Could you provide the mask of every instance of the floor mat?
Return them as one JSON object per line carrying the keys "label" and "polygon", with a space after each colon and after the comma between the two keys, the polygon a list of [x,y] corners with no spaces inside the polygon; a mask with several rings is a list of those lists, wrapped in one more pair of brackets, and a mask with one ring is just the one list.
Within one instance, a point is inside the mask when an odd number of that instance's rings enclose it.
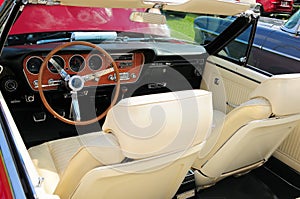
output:
{"label": "floor mat", "polygon": [[197,193],[197,198],[202,199],[255,199],[278,199],[278,197],[271,191],[267,185],[266,185],[256,177],[250,173],[244,176],[236,177],[229,177],[219,182],[215,186],[202,190]]}

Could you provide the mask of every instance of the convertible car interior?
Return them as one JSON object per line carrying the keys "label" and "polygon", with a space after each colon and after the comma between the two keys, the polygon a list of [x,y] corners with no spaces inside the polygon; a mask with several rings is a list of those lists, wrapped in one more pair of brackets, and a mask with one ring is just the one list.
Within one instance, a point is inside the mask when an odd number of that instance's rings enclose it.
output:
{"label": "convertible car interior", "polygon": [[[109,199],[126,198],[158,199],[209,198],[300,198],[300,127],[300,74],[271,74],[248,65],[253,40],[258,17],[255,1],[183,0],[178,1],[166,0],[102,0],[86,2],[80,0],[44,1],[26,1],[8,0],[3,2],[0,11],[0,43],[3,47],[0,58],[0,104],[1,110],[0,155],[9,180],[7,198],[37,198],[62,199],[105,198]],[[204,13],[225,16],[236,16],[236,21],[210,43],[203,45],[194,42],[193,33],[184,31],[193,30],[193,19]],[[240,48],[235,45],[241,41],[236,38],[249,28]]]}

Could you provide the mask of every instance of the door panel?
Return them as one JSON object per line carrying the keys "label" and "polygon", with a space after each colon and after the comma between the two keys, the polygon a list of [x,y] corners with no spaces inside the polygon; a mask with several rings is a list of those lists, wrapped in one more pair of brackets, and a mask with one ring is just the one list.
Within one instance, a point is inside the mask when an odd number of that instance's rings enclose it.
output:
{"label": "door panel", "polygon": [[280,146],[274,154],[274,158],[275,157],[283,162],[292,168],[299,172],[300,172],[300,122],[297,127],[294,130]]}
{"label": "door panel", "polygon": [[235,105],[237,106],[244,102],[248,99],[248,95],[257,87],[257,85],[267,77],[261,74],[247,68],[238,65],[215,56],[210,56],[204,71],[201,87],[209,90],[213,92],[213,97],[214,109],[216,109],[227,113],[231,111]]}
{"label": "door panel", "polygon": [[[226,104],[234,105],[238,105],[244,102],[248,99],[248,95],[258,86],[258,84],[268,77],[252,70],[238,65],[215,56],[210,56],[206,65],[205,68],[201,85],[201,89],[206,89],[212,91],[213,95],[213,101],[214,109],[228,113],[234,108]],[[299,172],[300,172],[300,123],[280,146],[274,154],[274,156],[286,164]]]}

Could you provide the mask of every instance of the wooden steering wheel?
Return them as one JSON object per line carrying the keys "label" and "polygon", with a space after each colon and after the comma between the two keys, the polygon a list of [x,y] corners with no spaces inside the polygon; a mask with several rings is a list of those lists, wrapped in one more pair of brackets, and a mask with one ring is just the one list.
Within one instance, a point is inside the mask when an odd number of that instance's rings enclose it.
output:
{"label": "wooden steering wheel", "polygon": [[[42,64],[39,72],[38,79],[38,88],[39,94],[44,105],[51,114],[58,119],[63,122],[68,124],[77,125],[87,125],[96,122],[101,119],[106,115],[108,111],[116,102],[118,98],[120,87],[120,77],[118,67],[113,59],[105,50],[98,46],[89,42],[79,41],[72,41],[59,46],[54,49],[47,55]],[[104,75],[112,72],[113,70],[115,74],[115,81],[116,85],[115,87],[115,91],[112,98],[110,106],[103,112],[99,115],[89,120],[81,121],[79,105],[77,92],[83,90],[85,82],[100,79],[100,77]],[[104,55],[112,64],[112,68],[105,69],[91,74],[83,75],[69,75],[62,66],[61,66],[52,58],[54,54],[64,48],[69,47],[75,45],[82,45],[90,47],[96,50],[100,53]],[[60,75],[62,79],[71,91],[73,115],[74,120],[68,119],[62,116],[55,111],[49,104],[45,97],[42,84],[43,72],[47,67],[48,61],[53,65]]]}

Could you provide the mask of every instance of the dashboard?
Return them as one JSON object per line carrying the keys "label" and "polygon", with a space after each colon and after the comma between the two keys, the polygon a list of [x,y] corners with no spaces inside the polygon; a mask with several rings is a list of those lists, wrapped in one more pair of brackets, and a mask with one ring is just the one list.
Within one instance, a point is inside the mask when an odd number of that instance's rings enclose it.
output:
{"label": "dashboard", "polygon": [[[184,43],[156,42],[121,42],[119,43],[102,43],[98,45],[110,55],[118,67],[120,75],[121,91],[126,93],[120,93],[120,97],[125,97],[149,94],[194,88],[199,88],[201,78],[208,55],[203,47]],[[47,55],[55,48],[63,43],[49,43],[41,45],[31,45],[9,46],[5,47],[0,58],[0,68],[2,65],[3,70],[0,74],[0,89],[5,98],[10,102],[12,107],[16,107],[23,104],[39,106],[38,81],[39,71]],[[116,83],[116,78],[111,66],[111,61],[106,57],[105,53],[93,50],[89,47],[79,45],[65,48],[59,51],[52,57],[71,77],[76,74],[80,76],[92,75],[107,71],[99,79],[93,78],[85,82],[81,95],[96,89],[96,98],[107,98],[108,101]],[[69,96],[70,90],[66,86],[60,75],[50,62],[45,64],[41,83],[44,91],[49,91],[48,97],[52,99],[54,103],[63,104],[65,100],[65,96]]]}
{"label": "dashboard", "polygon": [[[97,53],[72,53],[64,52],[66,53],[57,54],[52,57],[69,75],[77,74],[81,76],[91,74],[95,74],[107,69],[112,68],[111,61],[105,55]],[[143,67],[144,63],[144,57],[143,53],[113,53],[109,55],[113,58],[118,68],[120,75],[120,80],[122,84],[133,83],[137,81],[139,77]],[[26,56],[23,61],[23,71],[27,81],[33,91],[38,91],[38,77],[39,71],[44,61],[46,55],[42,54],[31,54]],[[61,82],[61,78],[56,69],[52,64],[53,63],[48,62],[46,66],[47,66],[43,73],[42,85],[44,90],[55,90]],[[87,81],[85,86],[88,87],[92,86],[111,85],[115,84],[116,77],[113,71],[102,76],[96,81]]]}
{"label": "dashboard", "polygon": [[[158,42],[121,42],[119,43],[102,43],[98,45],[110,55],[118,67],[120,75],[120,91],[117,101],[128,97],[195,88],[199,88],[208,55],[203,47],[184,43]],[[77,127],[63,123],[46,110],[38,92],[37,83],[40,69],[47,55],[62,42],[39,45],[6,46],[3,50],[0,60],[0,89],[10,109],[27,146],[35,145],[40,140],[41,126],[43,130],[44,140],[50,140],[67,136],[74,136],[77,132]],[[112,62],[104,54],[85,46],[71,46],[58,51],[52,58],[57,63],[72,77],[76,74],[82,76],[101,73],[103,71],[109,71],[98,79],[94,78],[85,82],[83,89],[77,93],[82,120],[90,119],[90,113],[102,114],[110,106],[116,83],[114,71],[110,71]],[[72,96],[68,87],[51,63],[44,63],[44,69],[41,83],[48,102],[57,113],[68,118],[72,118]],[[84,128],[84,132],[95,132],[98,128],[97,124],[92,124]],[[101,125],[105,120],[104,118],[100,121]]]}

